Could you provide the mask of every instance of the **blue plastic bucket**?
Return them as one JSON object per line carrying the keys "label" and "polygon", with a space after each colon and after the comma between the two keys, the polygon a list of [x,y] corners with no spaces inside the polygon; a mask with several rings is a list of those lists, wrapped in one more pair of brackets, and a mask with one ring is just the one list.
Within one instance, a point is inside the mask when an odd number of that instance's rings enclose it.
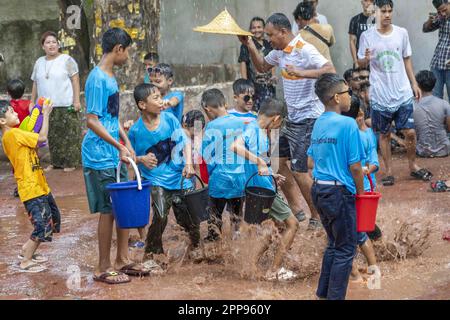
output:
{"label": "blue plastic bucket", "polygon": [[[118,182],[107,186],[107,189],[110,193],[113,209],[113,213],[117,226],[122,229],[140,228],[149,224],[151,203],[151,189],[152,183],[148,181],[141,182],[141,178],[136,165],[131,159],[129,159],[136,173],[137,181],[125,182],[120,182],[120,169],[118,169]],[[120,163],[118,168],[122,167]]]}

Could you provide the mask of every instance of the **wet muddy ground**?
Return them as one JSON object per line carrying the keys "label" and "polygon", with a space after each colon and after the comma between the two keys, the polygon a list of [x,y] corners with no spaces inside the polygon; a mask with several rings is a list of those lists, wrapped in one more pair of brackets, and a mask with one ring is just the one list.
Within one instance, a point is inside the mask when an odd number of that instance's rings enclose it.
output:
{"label": "wet muddy ground", "polygon": [[[205,256],[209,259],[197,265],[187,259],[185,253],[187,238],[171,218],[164,236],[164,243],[167,256],[159,259],[167,263],[167,271],[164,275],[140,279],[134,277],[131,284],[110,286],[93,282],[92,276],[97,254],[96,230],[98,216],[89,215],[81,169],[70,174],[57,170],[47,173],[48,181],[62,213],[62,234],[55,236],[53,243],[41,245],[40,252],[50,258],[47,272],[36,274],[19,273],[17,256],[23,243],[27,240],[32,230],[23,206],[18,199],[13,198],[14,181],[7,164],[1,163],[0,171],[0,299],[233,299],[280,299],[284,300],[315,299],[315,293],[325,239],[323,232],[306,232],[307,222],[302,223],[293,245],[284,262],[285,266],[299,274],[300,278],[292,282],[268,282],[261,279],[273,257],[273,245],[257,266],[251,263],[253,249],[261,238],[254,229],[244,231],[241,238],[232,241],[226,227],[224,241],[215,248],[205,247]],[[450,193],[438,194],[428,192],[429,184],[409,179],[406,160],[403,155],[395,155],[394,166],[398,182],[395,187],[380,188],[383,197],[379,211],[378,223],[384,232],[383,239],[376,244],[382,275],[380,290],[370,290],[366,284],[350,283],[347,299],[450,299],[450,242],[442,240],[443,233],[450,228]],[[437,179],[450,179],[450,158],[418,161],[434,173]],[[358,256],[357,262],[363,270],[365,260]],[[77,286],[77,269],[80,276],[80,285]],[[269,223],[265,228],[270,231],[274,227]],[[205,226],[201,227],[204,236]],[[275,235],[274,246],[278,239]]]}

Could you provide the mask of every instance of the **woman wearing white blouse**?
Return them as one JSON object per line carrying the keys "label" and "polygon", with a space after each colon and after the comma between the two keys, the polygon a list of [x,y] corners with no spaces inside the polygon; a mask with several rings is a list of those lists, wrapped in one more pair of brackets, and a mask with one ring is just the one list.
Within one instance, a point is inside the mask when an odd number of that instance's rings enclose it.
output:
{"label": "woman wearing white blouse", "polygon": [[78,66],[74,59],[68,55],[59,53],[59,45],[56,33],[49,31],[43,34],[41,38],[41,43],[42,47],[45,52],[45,56],[41,57],[36,61],[31,78],[33,82],[30,110],[34,105],[38,97],[44,97],[52,100],[54,108],[50,118],[50,124],[48,137],[51,160],[51,166],[47,169],[60,168],[67,172],[72,171],[81,164],[81,122],[79,116],[81,110],[80,97],[80,84]]}

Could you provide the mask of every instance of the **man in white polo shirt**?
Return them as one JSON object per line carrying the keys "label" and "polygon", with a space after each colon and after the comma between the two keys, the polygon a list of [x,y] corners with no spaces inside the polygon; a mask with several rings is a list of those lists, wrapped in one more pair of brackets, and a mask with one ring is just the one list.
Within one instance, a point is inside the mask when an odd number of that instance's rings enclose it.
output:
{"label": "man in white polo shirt", "polygon": [[324,111],[324,107],[314,92],[314,86],[317,78],[324,73],[336,73],[333,65],[320,54],[315,47],[304,41],[300,35],[295,36],[292,32],[292,26],[288,18],[283,13],[274,13],[266,22],[265,32],[269,38],[274,49],[264,59],[259,53],[253,42],[249,37],[239,37],[240,41],[248,47],[252,61],[259,72],[267,72],[275,66],[280,67],[283,80],[285,98],[288,109],[288,120],[282,134],[289,142],[291,161],[291,169],[311,212],[310,228],[319,226],[319,216],[312,202],[311,195],[312,180],[308,172],[307,157],[307,151],[310,145],[311,135],[315,121]]}

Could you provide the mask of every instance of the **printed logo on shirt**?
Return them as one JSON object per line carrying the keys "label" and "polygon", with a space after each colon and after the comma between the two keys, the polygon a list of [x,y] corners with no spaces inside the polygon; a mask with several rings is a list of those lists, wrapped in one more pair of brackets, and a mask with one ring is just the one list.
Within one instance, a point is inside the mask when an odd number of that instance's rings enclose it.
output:
{"label": "printed logo on shirt", "polygon": [[114,117],[118,117],[119,113],[119,92],[116,92],[116,93],[110,96],[109,97],[108,99],[107,110],[109,114]]}
{"label": "printed logo on shirt", "polygon": [[337,145],[337,139],[335,138],[322,138],[320,139],[312,139],[312,144],[316,145],[323,144],[332,144]]}
{"label": "printed logo on shirt", "polygon": [[[394,73],[398,72],[394,68],[396,62],[395,61],[396,59],[399,63],[401,60],[399,53],[394,51],[388,50],[380,52],[377,56],[376,59],[379,63],[380,67],[382,68],[382,72],[389,73]],[[396,50],[399,51],[399,49]]]}
{"label": "printed logo on shirt", "polygon": [[40,161],[37,155],[35,150],[31,150],[30,148],[29,153],[29,157],[31,161],[31,167],[33,172],[38,171],[42,171],[42,168],[40,164]]}

